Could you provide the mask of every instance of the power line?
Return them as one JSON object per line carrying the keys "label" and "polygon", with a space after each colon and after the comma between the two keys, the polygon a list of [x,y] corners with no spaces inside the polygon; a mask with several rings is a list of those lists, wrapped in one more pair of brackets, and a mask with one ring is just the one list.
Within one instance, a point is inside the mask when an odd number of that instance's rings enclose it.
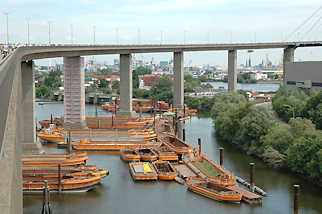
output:
{"label": "power line", "polygon": [[309,30],[302,36],[303,39],[305,35],[306,37],[314,28],[319,22],[322,18],[322,14],[313,24]]}
{"label": "power line", "polygon": [[293,31],[287,36],[285,37],[284,41],[285,41],[293,36],[298,30],[304,26],[305,26],[306,23],[311,20],[311,18],[315,16],[322,8],[322,6],[321,6],[315,11],[305,20]]}

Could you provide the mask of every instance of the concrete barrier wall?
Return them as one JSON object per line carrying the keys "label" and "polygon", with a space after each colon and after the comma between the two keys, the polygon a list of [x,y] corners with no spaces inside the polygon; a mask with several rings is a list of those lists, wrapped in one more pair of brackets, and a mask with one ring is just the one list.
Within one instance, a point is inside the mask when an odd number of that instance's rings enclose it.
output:
{"label": "concrete barrier wall", "polygon": [[312,88],[322,89],[322,61],[304,61],[306,62],[301,62],[287,63],[286,66],[287,85],[290,86],[299,86],[306,87],[306,85],[311,83],[312,84]]}
{"label": "concrete barrier wall", "polygon": [[22,186],[21,163],[21,143],[23,139],[23,134],[21,130],[23,130],[23,121],[21,104],[22,92],[20,61],[18,58],[17,54],[12,54],[7,60],[0,65],[0,96],[1,100],[0,105],[0,149],[1,147],[0,156],[0,210],[1,214],[11,214],[22,213]]}

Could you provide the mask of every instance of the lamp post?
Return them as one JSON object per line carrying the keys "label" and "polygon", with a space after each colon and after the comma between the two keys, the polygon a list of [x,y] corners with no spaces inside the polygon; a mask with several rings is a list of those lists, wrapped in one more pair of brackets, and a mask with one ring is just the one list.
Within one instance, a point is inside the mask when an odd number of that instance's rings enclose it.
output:
{"label": "lamp post", "polygon": [[51,44],[51,23],[53,22],[49,21],[48,22],[48,42],[50,46]]}
{"label": "lamp post", "polygon": [[27,43],[29,47],[30,45],[30,33],[29,29],[30,21],[31,20],[27,19]]}
{"label": "lamp post", "polygon": [[293,117],[291,118],[295,118],[295,109],[294,105],[293,107],[289,105],[285,104],[283,106],[291,109],[292,111]]}
{"label": "lamp post", "polygon": [[8,25],[8,12],[3,12],[3,13],[6,17],[6,31],[7,41],[7,45],[9,45],[9,38]]}

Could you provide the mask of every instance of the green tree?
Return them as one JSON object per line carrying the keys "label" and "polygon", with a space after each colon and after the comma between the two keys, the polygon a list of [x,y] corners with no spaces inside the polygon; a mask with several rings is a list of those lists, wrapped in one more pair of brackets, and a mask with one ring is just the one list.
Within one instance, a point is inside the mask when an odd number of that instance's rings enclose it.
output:
{"label": "green tree", "polygon": [[278,168],[283,167],[285,164],[286,155],[282,154],[277,150],[275,149],[271,146],[266,146],[264,149],[263,155],[262,156],[264,161],[269,165],[273,167]]}
{"label": "green tree", "polygon": [[205,75],[201,75],[199,79],[201,82],[207,82],[208,80],[207,76]]}
{"label": "green tree", "polygon": [[118,80],[114,80],[116,81],[113,81],[112,85],[112,89],[115,90],[119,90],[120,86],[120,82]]}
{"label": "green tree", "polygon": [[288,122],[293,116],[293,110],[295,114],[295,118],[303,115],[303,111],[305,107],[306,101],[307,101],[309,97],[306,93],[306,92],[300,89],[295,89],[286,91],[284,88],[281,88],[276,94],[272,101],[272,105],[274,110],[277,114],[283,121]]}
{"label": "green tree", "polygon": [[315,129],[315,128],[314,124],[311,123],[313,122],[305,118],[303,118],[297,117],[299,118],[294,118],[290,119],[289,123],[291,131],[295,139],[296,138],[301,137],[304,133],[306,131],[314,131]]}
{"label": "green tree", "polygon": [[141,75],[152,74],[152,70],[146,67],[143,67],[141,66],[137,68],[138,69],[133,70],[132,76],[133,80],[133,88],[138,88],[139,86],[139,76]]}
{"label": "green tree", "polygon": [[196,87],[200,87],[201,85],[201,81],[198,79],[194,78],[189,74],[185,74],[184,77],[184,82],[185,80],[184,87],[184,91],[187,92],[194,92],[194,90]]}
{"label": "green tree", "polygon": [[48,87],[46,85],[42,85],[42,86],[36,88],[36,97],[47,98],[51,96],[52,90]]}
{"label": "green tree", "polygon": [[45,77],[44,84],[45,85],[50,88],[54,90],[56,90],[63,85],[62,84],[61,78],[62,72],[59,70],[51,70],[53,71],[49,71],[48,75]]}
{"label": "green tree", "polygon": [[270,128],[274,125],[272,121],[273,121],[271,114],[268,112],[267,108],[260,107],[254,106],[252,106],[246,109],[247,113],[246,114],[241,120],[240,138],[240,142],[243,144],[244,148],[250,147],[248,151],[251,153],[255,153],[257,149],[263,149],[262,144],[260,140],[261,136],[265,136]]}
{"label": "green tree", "polygon": [[151,94],[150,96],[150,91],[148,90],[136,88],[134,89],[133,90],[133,97],[136,98],[142,98],[146,99],[150,98]]}
{"label": "green tree", "polygon": [[211,115],[214,120],[220,113],[225,111],[230,108],[228,107],[233,104],[243,105],[247,103],[246,97],[238,93],[234,92],[235,93],[218,94],[212,98],[214,99],[213,102],[214,104],[211,111]]}
{"label": "green tree", "polygon": [[279,124],[269,129],[267,135],[261,137],[261,140],[264,146],[270,146],[275,150],[282,154],[286,155],[286,152],[289,147],[293,142],[294,139],[289,125],[281,124]]}
{"label": "green tree", "polygon": [[171,76],[167,75],[163,75],[158,81],[153,84],[151,90],[150,89],[151,98],[157,100],[164,101],[168,103],[172,103],[173,97],[173,81]]}
{"label": "green tree", "polygon": [[112,73],[110,69],[106,68],[105,69],[101,69],[100,72],[101,75],[112,75]]}
{"label": "green tree", "polygon": [[313,131],[309,130],[311,131],[306,131],[302,137],[295,139],[294,144],[292,144],[288,150],[287,155],[287,163],[290,168],[295,171],[300,173],[309,174],[312,176],[317,177],[315,176],[321,177],[322,173],[320,166],[321,153],[322,145],[322,135],[321,131]]}
{"label": "green tree", "polygon": [[312,121],[316,126],[318,129],[322,129],[322,91],[321,91],[315,95],[309,98],[305,106],[303,114],[304,114],[304,116],[312,120]]}
{"label": "green tree", "polygon": [[109,85],[109,81],[105,79],[100,79],[99,82],[99,86],[98,84],[99,88],[108,88]]}

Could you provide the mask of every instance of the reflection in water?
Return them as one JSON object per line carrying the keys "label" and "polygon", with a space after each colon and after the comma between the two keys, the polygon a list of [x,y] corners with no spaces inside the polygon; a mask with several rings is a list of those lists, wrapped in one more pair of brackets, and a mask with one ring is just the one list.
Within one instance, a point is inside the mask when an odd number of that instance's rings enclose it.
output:
{"label": "reflection in water", "polygon": [[[89,152],[89,159],[88,164],[95,164],[110,171],[110,175],[105,178],[99,186],[92,191],[86,193],[72,194],[52,194],[51,204],[53,208],[54,213],[72,213],[83,214],[93,213],[97,214],[102,213],[147,213],[152,212],[153,214],[176,213],[210,213],[245,214],[256,213],[263,214],[292,213],[293,195],[293,184],[301,184],[300,207],[300,213],[311,214],[315,214],[322,213],[322,204],[320,203],[322,198],[321,189],[311,185],[306,181],[301,179],[297,176],[282,170],[276,170],[268,168],[262,161],[253,158],[241,153],[229,144],[217,142],[214,136],[214,131],[212,120],[208,118],[193,118],[191,122],[187,121],[185,124],[186,132],[186,138],[190,145],[196,146],[199,136],[202,141],[202,150],[210,157],[219,162],[219,147],[224,147],[224,165],[227,169],[248,180],[249,174],[249,162],[255,162],[255,183],[266,191],[270,195],[264,199],[262,206],[253,206],[243,203],[239,205],[218,202],[188,191],[185,186],[172,182],[134,182],[129,172],[128,164],[122,161],[119,156],[118,152]],[[28,195],[24,197],[24,213],[40,213],[42,201],[40,195]],[[41,108],[37,107],[37,118],[42,119],[48,119],[48,112],[54,111],[62,113],[63,109],[63,104],[55,105],[44,105]],[[93,106],[86,106],[86,112],[91,112],[95,113]],[[47,152],[57,152],[56,148],[50,148],[44,147]],[[100,111],[101,116],[106,112]]]}

